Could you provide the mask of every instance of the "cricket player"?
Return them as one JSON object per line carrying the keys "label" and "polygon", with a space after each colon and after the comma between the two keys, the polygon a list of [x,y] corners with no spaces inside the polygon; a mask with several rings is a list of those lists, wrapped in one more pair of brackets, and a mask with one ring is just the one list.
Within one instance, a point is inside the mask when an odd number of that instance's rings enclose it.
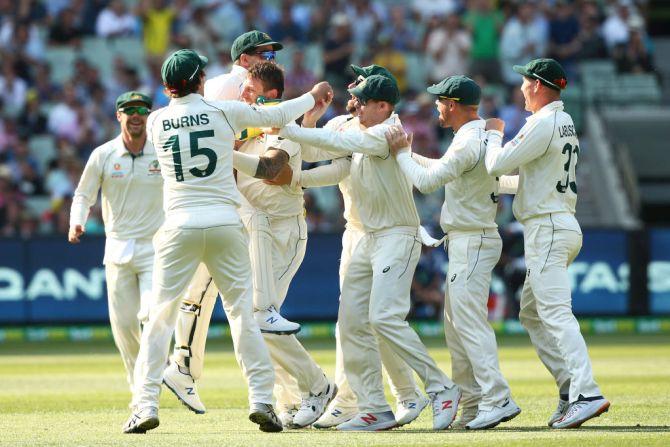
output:
{"label": "cricket player", "polygon": [[93,151],[86,165],[74,194],[70,215],[69,242],[75,244],[80,241],[91,206],[97,201],[98,191],[102,189],[101,199],[106,238],[104,260],[107,286],[110,321],[114,340],[122,358],[131,392],[133,388],[133,373],[140,345],[141,325],[148,317],[151,294],[154,253],[152,238],[163,222],[164,215],[162,210],[163,182],[156,152],[151,142],[147,139],[146,124],[152,105],[152,100],[141,92],[130,91],[119,96],[116,101],[116,116],[121,128],[120,135],[98,147]]}
{"label": "cricket player", "polygon": [[[454,129],[454,138],[442,159],[436,160],[410,154],[411,140],[400,127],[391,127],[387,133],[387,139],[401,169],[422,193],[429,193],[444,185],[446,198],[442,208],[440,223],[448,238],[449,265],[445,301],[445,333],[452,360],[452,377],[463,392],[461,417],[454,424],[454,428],[477,429],[491,428],[516,416],[522,411],[511,398],[509,385],[500,371],[495,335],[488,321],[488,301],[492,271],[501,256],[502,243],[495,221],[499,191],[498,179],[489,175],[484,164],[486,149],[485,121],[477,115],[482,89],[471,79],[464,76],[452,76],[428,88],[428,92],[437,96],[436,104],[441,127]],[[502,177],[501,182],[515,183],[516,178]]]}
{"label": "cricket player", "polygon": [[399,98],[397,84],[383,76],[373,74],[348,91],[357,98],[356,105],[360,124],[366,130],[354,129],[338,132],[328,129],[309,129],[287,126],[280,131],[280,136],[305,144],[352,155],[350,175],[352,202],[366,233],[356,245],[344,275],[338,319],[346,377],[356,396],[360,413],[352,419],[337,426],[338,430],[383,430],[396,426],[397,422],[384,396],[377,339],[385,341],[394,353],[408,364],[422,379],[433,404],[433,428],[446,430],[454,420],[461,391],[437,366],[416,334],[405,320],[410,304],[409,295],[412,276],[420,254],[419,221],[412,194],[411,184],[391,156],[384,135],[389,126],[400,122],[393,109]]}
{"label": "cricket player", "polygon": [[[154,240],[156,250],[153,287],[153,300],[148,322],[143,332],[135,373],[134,410],[124,427],[124,433],[141,433],[159,426],[158,400],[170,343],[178,312],[179,298],[191,280],[199,264],[204,263],[221,293],[231,330],[236,357],[249,386],[250,420],[260,425],[261,431],[282,431],[282,426],[274,412],[272,394],[274,375],[269,354],[253,315],[251,274],[247,248],[248,241],[237,212],[239,196],[232,173],[233,146],[236,134],[246,127],[281,127],[313,107],[316,101],[323,101],[333,93],[327,83],[316,84],[311,93],[273,107],[258,109],[236,101],[207,101],[202,96],[207,59],[190,50],[178,50],[163,63],[162,80],[172,99],[168,106],[152,113],[147,122],[148,138],[156,145],[164,183],[164,207],[166,218]],[[262,173],[277,162],[260,156],[256,170]]]}
{"label": "cricket player", "polygon": [[533,113],[513,140],[501,147],[504,122],[496,118],[487,122],[488,140],[485,162],[489,174],[497,176],[519,169],[518,191],[513,202],[514,215],[524,228],[524,244],[527,272],[521,298],[520,322],[526,329],[541,360],[555,378],[559,391],[559,404],[547,423],[554,428],[574,428],[608,410],[610,404],[602,395],[594,379],[586,345],[571,309],[571,291],[567,267],[579,253],[582,243],[582,232],[574,215],[577,196],[575,169],[579,154],[579,143],[572,118],[564,110],[560,95],[567,84],[565,71],[559,63],[552,59],[536,59],[523,66],[513,66],[514,70],[523,76],[521,90],[525,99],[525,109]]}
{"label": "cricket player", "polygon": [[[351,155],[337,157],[330,164],[303,171],[298,170],[286,171],[289,175],[284,182],[305,188],[338,185],[343,197],[344,206],[345,230],[342,237],[343,246],[339,270],[340,288],[353,251],[365,232],[356,211],[352,205],[349,177],[351,162]],[[390,388],[397,402],[395,417],[399,426],[408,424],[418,417],[429,401],[418,388],[413,376],[413,372],[404,361],[395,355],[385,342],[379,339],[379,349],[382,363],[388,375]],[[336,370],[335,375],[338,392],[325,413],[312,426],[316,428],[330,428],[353,419],[359,412],[355,395],[348,383],[344,370],[339,331],[339,325],[336,325]],[[356,99],[352,96],[347,105],[348,114],[336,117],[327,122],[323,128],[344,132],[348,129],[360,129],[356,107]],[[386,68],[376,65],[361,67],[352,64],[351,68],[357,77],[347,88],[353,88],[365,78],[374,74],[378,74],[387,77],[395,82],[395,78]],[[303,158],[311,162],[327,160],[338,155],[307,145],[303,145]],[[328,107],[316,107],[303,117],[302,127],[313,128]],[[277,179],[272,179],[272,183],[277,184]]]}
{"label": "cricket player", "polygon": [[[218,292],[206,267],[201,264],[186,292],[180,311],[175,332],[175,346],[171,362],[164,374],[164,380],[166,385],[186,407],[197,414],[205,413],[206,409],[197,390],[197,380],[202,376],[207,335]],[[234,41],[231,48],[231,57],[234,62],[231,72],[209,79],[205,82],[204,95],[205,100],[241,100],[243,84],[248,77],[249,70],[256,64],[266,61],[274,62],[276,52],[284,47],[262,31],[253,30],[238,36]],[[285,334],[292,334],[300,331],[300,325],[284,319],[270,303],[254,303],[255,310],[254,315],[262,332]],[[239,137],[246,139],[253,137],[244,129]],[[269,295],[262,293],[254,293],[254,300]],[[256,133],[261,134],[260,129],[255,129]],[[254,281],[254,288],[259,285]],[[297,394],[297,384],[295,388]]]}

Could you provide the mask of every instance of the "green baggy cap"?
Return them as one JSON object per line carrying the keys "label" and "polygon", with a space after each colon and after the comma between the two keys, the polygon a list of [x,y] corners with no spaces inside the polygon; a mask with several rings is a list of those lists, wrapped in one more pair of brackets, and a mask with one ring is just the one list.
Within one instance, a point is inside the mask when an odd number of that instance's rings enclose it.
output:
{"label": "green baggy cap", "polygon": [[148,108],[152,108],[153,103],[150,97],[140,92],[134,91],[130,91],[122,94],[116,99],[116,110],[117,110],[129,103],[134,102],[140,102],[146,104]]}
{"label": "green baggy cap", "polygon": [[204,67],[208,64],[208,59],[200,55],[195,51],[191,49],[182,49],[175,52],[168,57],[163,64],[161,70],[162,81],[166,85],[175,85],[180,84],[184,81],[189,82],[196,78]]}
{"label": "green baggy cap", "polygon": [[481,90],[478,84],[469,77],[460,75],[448,77],[442,81],[427,88],[428,93],[436,95],[442,99],[448,99],[456,101],[460,104],[465,105],[478,105],[481,97]]}
{"label": "green baggy cap", "polygon": [[540,80],[542,84],[559,91],[565,89],[567,85],[567,76],[565,71],[561,65],[556,60],[548,58],[539,58],[531,61],[524,66],[516,65],[512,67],[514,71],[530,78]]}
{"label": "green baggy cap", "polygon": [[385,101],[395,105],[399,101],[400,96],[397,84],[389,78],[381,75],[371,75],[362,81],[353,88],[347,90],[352,95],[363,100],[376,100]]}
{"label": "green baggy cap", "polygon": [[283,48],[282,44],[273,40],[268,34],[257,30],[252,30],[237,37],[234,41],[231,48],[231,57],[234,62],[239,58],[241,54],[245,53],[254,48],[267,45],[272,45],[272,49],[276,51]]}
{"label": "green baggy cap", "polygon": [[350,66],[352,70],[357,76],[361,76],[364,78],[374,75],[380,75],[386,77],[390,79],[397,84],[397,81],[393,74],[386,68],[375,64],[363,67],[351,64]]}

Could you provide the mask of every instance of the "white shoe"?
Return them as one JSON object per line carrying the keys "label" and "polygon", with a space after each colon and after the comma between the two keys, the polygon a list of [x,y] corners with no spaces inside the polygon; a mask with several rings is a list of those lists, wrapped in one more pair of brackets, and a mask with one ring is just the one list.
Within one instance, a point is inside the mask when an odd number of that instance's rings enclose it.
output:
{"label": "white shoe", "polygon": [[459,402],[461,398],[461,394],[459,386],[455,385],[450,388],[446,389],[439,393],[430,393],[429,395],[431,399],[433,410],[433,430],[443,430],[449,428],[456,416]]}
{"label": "white shoe", "polygon": [[159,427],[158,408],[149,406],[151,407],[144,407],[135,411],[133,411],[130,417],[124,425],[123,432],[127,434],[142,434],[149,430]]}
{"label": "white shoe", "polygon": [[576,401],[571,403],[565,415],[559,420],[552,424],[553,428],[561,429],[570,428],[576,428],[580,426],[589,419],[600,416],[602,413],[607,412],[611,403],[601,396],[590,398],[585,398],[580,395],[580,398]]}
{"label": "white shoe", "polygon": [[550,417],[548,421],[548,427],[552,427],[554,423],[558,421],[564,417],[569,407],[569,402],[560,398],[556,409]]}
{"label": "white shoe", "polygon": [[271,306],[264,310],[258,310],[254,312],[254,317],[262,333],[271,333],[281,335],[287,335],[294,334],[300,331],[301,326],[297,323],[287,320],[279,314],[274,306]]}
{"label": "white shoe", "polygon": [[425,407],[430,403],[430,399],[421,394],[412,399],[400,401],[399,400],[396,411],[396,421],[399,426],[407,425],[417,419]]}
{"label": "white shoe", "polygon": [[485,410],[482,409],[478,411],[476,418],[467,424],[465,428],[469,430],[475,430],[492,428],[503,422],[509,421],[520,414],[521,410],[515,402],[509,397],[502,406],[494,406],[493,408]]}
{"label": "white shoe", "polygon": [[297,413],[299,408],[296,406],[292,406],[294,407],[289,407],[282,410],[278,415],[278,417],[284,428],[293,428],[292,426],[294,418]]}
{"label": "white shoe", "polygon": [[462,408],[460,416],[452,423],[451,428],[454,429],[460,429],[464,430],[466,427],[466,425],[477,417],[478,407],[465,407],[467,408]]}
{"label": "white shoe", "polygon": [[280,432],[284,429],[282,425],[274,411],[272,405],[261,403],[252,403],[249,415],[249,420],[259,425],[260,430],[264,432]]}
{"label": "white shoe", "polygon": [[319,419],[324,413],[328,405],[333,399],[337,393],[337,386],[333,383],[329,382],[324,390],[316,396],[310,393],[309,397],[303,398],[301,404],[300,408],[294,418],[292,424],[292,428],[302,428],[310,425]]}
{"label": "white shoe", "polygon": [[335,400],[318,420],[312,424],[313,427],[319,429],[324,429],[334,427],[349,421],[355,417],[358,413],[358,409],[355,407],[350,407],[340,406]]}
{"label": "white shoe", "polygon": [[373,413],[358,413],[355,417],[348,421],[337,426],[337,430],[346,431],[378,431],[391,429],[398,426],[392,411],[385,411],[387,412]]}
{"label": "white shoe", "polygon": [[204,414],[206,409],[199,397],[195,381],[188,372],[182,372],[182,370],[176,362],[172,362],[164,371],[163,382],[169,390],[173,392],[180,402],[196,414]]}

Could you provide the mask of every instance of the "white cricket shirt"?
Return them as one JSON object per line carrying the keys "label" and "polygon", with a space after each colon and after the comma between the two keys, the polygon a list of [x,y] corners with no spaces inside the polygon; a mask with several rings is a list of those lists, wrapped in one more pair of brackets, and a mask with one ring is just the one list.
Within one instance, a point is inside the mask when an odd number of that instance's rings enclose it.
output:
{"label": "white cricket shirt", "polygon": [[204,88],[204,98],[208,100],[238,100],[242,92],[242,86],[248,74],[248,70],[239,65],[233,65],[231,71],[228,73],[220,75],[205,81]]}

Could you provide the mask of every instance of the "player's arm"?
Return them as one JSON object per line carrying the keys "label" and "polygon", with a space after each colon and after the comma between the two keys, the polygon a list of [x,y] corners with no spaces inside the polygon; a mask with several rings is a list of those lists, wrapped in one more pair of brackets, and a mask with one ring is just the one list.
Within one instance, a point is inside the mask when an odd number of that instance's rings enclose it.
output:
{"label": "player's arm", "polygon": [[288,153],[283,150],[275,148],[269,148],[264,154],[259,156],[242,153],[238,151],[233,151],[233,167],[238,170],[250,176],[261,179],[271,179],[277,176],[285,165],[287,165],[289,158]]}
{"label": "player's arm", "polygon": [[[303,161],[310,162],[317,162],[329,160],[342,157],[343,155],[342,151],[338,152],[329,152],[320,147],[308,144],[301,144],[302,150],[301,156]],[[346,123],[349,120],[354,118],[352,116],[342,115],[329,120],[324,126],[325,129],[336,130]],[[316,124],[308,120],[308,115],[311,111],[303,116],[302,127],[305,128],[314,128]]]}
{"label": "player's arm", "polygon": [[85,232],[84,227],[90,211],[90,207],[95,204],[102,181],[102,174],[103,170],[102,163],[101,151],[95,150],[87,162],[77,187],[74,193],[70,213],[70,222],[69,226],[68,239],[70,243],[79,243],[79,238]]}
{"label": "player's arm", "polygon": [[343,155],[348,155],[355,152],[381,157],[385,157],[389,156],[389,148],[383,133],[384,129],[379,125],[380,129],[371,128],[364,131],[360,130],[350,130],[339,132],[324,128],[318,128],[310,129],[287,126],[280,131],[279,135],[300,143],[314,146]]}
{"label": "player's arm", "polygon": [[499,176],[510,172],[544,154],[550,144],[554,131],[553,126],[542,120],[535,120],[522,128],[514,139],[502,146],[504,123],[501,119],[488,119],[487,123],[488,139],[485,161],[487,171],[490,175]]}
{"label": "player's arm", "polygon": [[519,177],[518,175],[513,175],[511,176],[505,175],[498,177],[499,183],[499,193],[504,194],[516,194],[518,189]]}
{"label": "player's arm", "polygon": [[316,167],[308,170],[304,170],[297,173],[295,184],[299,185],[305,188],[321,187],[325,186],[336,185],[346,178],[350,174],[351,157],[343,157],[334,160],[329,164]]}
{"label": "player's arm", "polygon": [[434,160],[434,159],[429,158],[413,152],[411,154],[412,159],[421,166],[425,168],[429,168],[432,164]]}

